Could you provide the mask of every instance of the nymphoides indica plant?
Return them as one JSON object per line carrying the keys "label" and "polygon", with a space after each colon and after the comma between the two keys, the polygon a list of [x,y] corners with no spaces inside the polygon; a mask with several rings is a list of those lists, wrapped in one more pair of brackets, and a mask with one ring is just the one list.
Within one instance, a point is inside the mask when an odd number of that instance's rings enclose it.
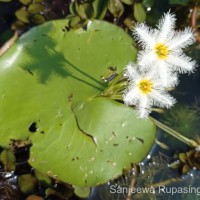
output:
{"label": "nymphoides indica plant", "polygon": [[175,99],[168,94],[168,89],[177,85],[178,83],[178,73],[193,72],[197,63],[191,59],[191,58],[184,54],[183,49],[195,42],[194,34],[191,28],[186,28],[182,31],[175,31],[175,23],[176,19],[174,14],[167,12],[159,22],[156,29],[151,28],[143,23],[138,24],[134,27],[133,34],[134,38],[141,44],[141,51],[139,51],[136,64],[130,63],[126,66],[124,74],[128,81],[128,85],[123,95],[123,100],[125,104],[135,107],[138,112],[138,116],[141,118],[147,118],[152,109],[153,106],[164,108],[169,108],[175,104]]}
{"label": "nymphoides indica plant", "polygon": [[[138,164],[146,157],[155,141],[156,131],[156,125],[160,127],[159,123],[149,115],[155,107],[168,108],[172,107],[176,101],[168,92],[169,88],[175,87],[178,83],[178,73],[192,72],[197,63],[183,53],[183,49],[195,41],[193,32],[190,28],[180,31],[175,31],[175,15],[168,13],[163,16],[156,29],[152,29],[143,24],[137,24],[133,30],[133,36],[141,45],[141,51],[137,53],[131,37],[120,28],[104,21],[90,21],[85,29],[80,28],[76,30],[65,31],[66,20],[56,20],[37,27],[24,34],[5,54],[0,57],[0,112],[0,147],[9,148],[10,140],[31,140],[29,163],[33,168],[58,180],[80,187],[89,187],[104,183],[121,175],[124,169],[130,169],[132,163]],[[112,74],[105,78],[106,84],[102,80],[102,75],[108,71],[108,66],[117,66],[116,73]],[[198,148],[195,142],[176,134],[176,137]],[[165,127],[166,131],[175,135],[174,132]],[[137,62],[131,63],[137,56]]]}

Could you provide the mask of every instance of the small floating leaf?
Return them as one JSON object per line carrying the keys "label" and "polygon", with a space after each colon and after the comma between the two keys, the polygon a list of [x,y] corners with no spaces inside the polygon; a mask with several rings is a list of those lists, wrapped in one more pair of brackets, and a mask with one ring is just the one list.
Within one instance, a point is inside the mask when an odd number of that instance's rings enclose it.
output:
{"label": "small floating leaf", "polygon": [[83,187],[73,186],[74,188],[74,193],[78,196],[82,198],[86,198],[89,197],[90,193],[90,189],[91,191],[90,187]]}
{"label": "small floating leaf", "polygon": [[92,4],[93,5],[94,13],[94,18],[99,19],[103,19],[105,17],[107,10],[108,0],[103,0],[105,1],[99,0],[94,0]]}
{"label": "small floating leaf", "polygon": [[45,195],[48,196],[54,194],[56,194],[56,190],[55,190],[51,188],[47,188],[45,191]]}
{"label": "small floating leaf", "polygon": [[185,153],[179,153],[179,157],[180,161],[184,162],[185,163],[187,159],[187,157]]}
{"label": "small floating leaf", "polygon": [[36,178],[33,175],[29,174],[23,174],[25,175],[20,175],[18,178],[18,183],[21,191],[26,194],[30,194],[34,193],[35,190],[38,182]]}
{"label": "small floating leaf", "polygon": [[84,4],[80,4],[76,10],[78,15],[83,19],[90,19],[93,15],[94,13],[92,5],[89,3],[82,3]]}
{"label": "small floating leaf", "polygon": [[28,8],[28,12],[33,13],[31,14],[35,14],[39,13],[44,10],[45,7],[43,5],[39,4],[31,4]]}
{"label": "small floating leaf", "polygon": [[73,28],[79,28],[80,27],[81,19],[79,16],[72,16],[69,20],[69,25]]}
{"label": "small floating leaf", "polygon": [[30,15],[28,11],[27,12],[26,7],[22,7],[21,9],[17,10],[15,14],[17,18],[18,19],[23,22],[25,23],[29,23],[29,19]]}
{"label": "small floating leaf", "polygon": [[6,171],[14,171],[15,169],[15,164],[16,160],[14,155],[12,151],[8,150],[3,150],[1,154],[0,155],[0,160],[4,165],[5,172]]}
{"label": "small floating leaf", "polygon": [[191,169],[189,165],[185,164],[182,169],[182,173],[185,174]]}
{"label": "small floating leaf", "polygon": [[22,4],[27,5],[29,5],[31,2],[31,0],[19,0]]}
{"label": "small floating leaf", "polygon": [[133,19],[129,17],[128,17],[124,19],[123,23],[131,30],[132,30],[133,24]]}
{"label": "small floating leaf", "polygon": [[141,3],[134,3],[134,14],[133,12],[135,19],[139,22],[144,22],[146,18],[146,13],[144,9],[144,8]]}
{"label": "small floating leaf", "polygon": [[76,15],[77,13],[76,9],[75,2],[70,2],[69,9],[69,10],[72,15]]}
{"label": "small floating leaf", "polygon": [[19,30],[20,31],[25,29],[26,28],[26,24],[23,22],[19,20],[15,21],[11,26],[11,29],[14,30]]}
{"label": "small floating leaf", "polygon": [[53,199],[68,199],[68,195],[70,196],[70,193],[72,192],[69,191],[69,195],[67,190],[66,192],[65,190],[65,193],[62,192],[62,193],[58,191],[55,189],[51,188],[47,188],[45,191],[45,195],[48,197],[49,196],[53,196]]}
{"label": "small floating leaf", "polygon": [[41,24],[45,22],[46,20],[43,15],[37,14],[33,16],[32,16],[31,20],[35,23],[37,24]]}
{"label": "small floating leaf", "polygon": [[120,0],[109,0],[108,5],[108,9],[114,16],[114,17],[118,18],[122,15],[124,11],[124,7],[122,3],[121,4]]}

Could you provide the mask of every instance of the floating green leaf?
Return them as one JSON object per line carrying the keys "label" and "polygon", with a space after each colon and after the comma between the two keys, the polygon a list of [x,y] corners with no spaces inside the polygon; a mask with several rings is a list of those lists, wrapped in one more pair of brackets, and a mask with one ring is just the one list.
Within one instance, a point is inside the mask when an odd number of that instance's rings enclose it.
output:
{"label": "floating green leaf", "polygon": [[144,22],[146,18],[146,13],[144,9],[144,8],[141,3],[135,3],[134,6],[134,10],[133,8],[134,12],[134,14],[133,12],[135,19],[139,22]]}
{"label": "floating green leaf", "polygon": [[31,3],[31,0],[19,0],[22,4],[27,5]]}
{"label": "floating green leaf", "polygon": [[28,12],[33,13],[31,14],[35,14],[39,13],[44,10],[45,7],[43,5],[39,4],[35,4],[37,3],[33,4],[30,4],[28,8]]}
{"label": "floating green leaf", "polygon": [[113,66],[117,67],[117,73],[121,72],[127,63],[135,60],[136,54],[132,39],[120,28],[106,22],[94,21],[88,23],[84,30],[82,28],[70,31],[66,31],[67,20],[57,20],[40,26],[23,35],[16,44],[5,54],[0,59],[0,110],[2,114],[0,118],[0,146],[7,147],[11,139],[32,139],[32,144],[29,163],[37,170],[54,178],[79,186],[93,186],[107,181],[120,175],[124,169],[130,168],[130,164],[140,162],[148,153],[154,141],[155,135],[155,125],[149,120],[142,120],[137,118],[133,109],[113,100],[99,96],[107,85],[101,80],[101,76],[106,72],[108,67]]}
{"label": "floating green leaf", "polygon": [[21,9],[17,10],[15,14],[17,18],[18,19],[23,22],[25,23],[29,23],[29,21],[30,15],[26,8],[27,7],[22,7]]}
{"label": "floating green leaf", "polygon": [[78,6],[76,10],[78,15],[83,19],[90,19],[93,15],[94,13],[92,5],[89,3],[85,3],[78,5]]}
{"label": "floating green leaf", "polygon": [[20,190],[24,193],[26,194],[30,194],[34,193],[35,190],[38,182],[36,178],[33,175],[29,174],[23,174],[25,175],[20,175],[18,178],[18,182]]}
{"label": "floating green leaf", "polygon": [[76,9],[75,2],[70,2],[69,9],[69,10],[72,15],[76,15],[77,13]]}
{"label": "floating green leaf", "polygon": [[74,193],[78,196],[82,198],[86,198],[89,197],[90,193],[90,189],[91,191],[90,187],[82,187],[74,186]]}
{"label": "floating green leaf", "polygon": [[[31,158],[30,163],[44,172],[47,171],[48,175],[76,185],[85,186],[89,186],[99,184],[108,181],[111,177],[113,178],[122,173],[122,169],[126,169],[130,167],[130,161],[137,163],[141,161],[150,150],[144,147],[152,145],[155,129],[151,122],[137,119],[135,113],[132,109],[114,101],[106,98],[98,98],[88,102],[77,104],[74,109],[72,108],[68,110],[70,118],[66,121],[60,133],[59,137],[55,134],[50,137],[47,135],[43,135],[40,137],[34,137],[33,141],[35,144],[32,149]],[[54,164],[58,157],[63,162],[58,167]],[[66,136],[66,131],[68,131],[72,134]],[[51,159],[47,161],[48,155],[51,155]],[[66,171],[65,175],[62,173]]]}
{"label": "floating green leaf", "polygon": [[35,14],[37,15],[32,16],[31,20],[35,23],[37,24],[41,24],[45,22],[47,20],[44,18],[45,17],[39,14]]}
{"label": "floating green leaf", "polygon": [[20,31],[25,30],[26,26],[27,25],[23,22],[19,20],[18,20],[14,22],[11,27],[12,30],[16,30]]}
{"label": "floating green leaf", "polygon": [[122,15],[124,11],[124,7],[120,0],[109,0],[108,3],[108,9],[114,16],[114,17],[118,18]]}
{"label": "floating green leaf", "polygon": [[0,160],[4,165],[5,172],[6,171],[14,171],[15,169],[15,162],[16,160],[14,155],[12,151],[5,149],[5,151],[4,149],[0,155]]}
{"label": "floating green leaf", "polygon": [[94,13],[94,18],[99,19],[103,19],[105,17],[107,10],[108,0],[103,0],[105,1],[99,0],[94,0],[92,4],[93,5]]}
{"label": "floating green leaf", "polygon": [[70,27],[75,28],[80,28],[81,26],[81,18],[78,16],[71,16],[68,18]]}

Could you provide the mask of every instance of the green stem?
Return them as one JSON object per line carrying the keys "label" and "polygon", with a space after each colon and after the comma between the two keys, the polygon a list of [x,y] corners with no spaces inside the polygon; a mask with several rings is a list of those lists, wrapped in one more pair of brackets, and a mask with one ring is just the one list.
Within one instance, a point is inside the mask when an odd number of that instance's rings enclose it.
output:
{"label": "green stem", "polygon": [[123,77],[124,71],[121,71],[112,81],[112,83],[111,81],[109,85],[111,86],[111,87],[116,84],[116,83],[121,81],[125,79],[124,75]]}
{"label": "green stem", "polygon": [[195,141],[191,139],[189,139],[186,137],[182,135],[176,131],[170,128],[157,120],[150,116],[149,117],[155,124],[157,126],[164,131],[176,138],[185,143],[191,147],[195,148],[200,146],[199,145],[196,141]]}
{"label": "green stem", "polygon": [[111,94],[111,99],[121,101],[123,101],[122,94],[113,94],[112,96]]}
{"label": "green stem", "polygon": [[107,96],[112,96],[124,90],[124,89],[127,84],[127,80],[118,78],[117,79],[116,77],[117,81],[116,80],[113,82],[111,82],[101,95],[101,96],[105,96],[109,97]]}

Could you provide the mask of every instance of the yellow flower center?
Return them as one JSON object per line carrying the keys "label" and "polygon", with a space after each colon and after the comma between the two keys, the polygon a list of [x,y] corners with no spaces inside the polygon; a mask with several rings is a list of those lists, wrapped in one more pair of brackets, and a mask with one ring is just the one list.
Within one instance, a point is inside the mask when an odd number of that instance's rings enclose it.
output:
{"label": "yellow flower center", "polygon": [[157,43],[155,46],[155,52],[157,55],[159,59],[163,59],[167,58],[167,57],[169,53],[168,46],[164,45],[166,44],[161,43]]}
{"label": "yellow flower center", "polygon": [[151,92],[152,88],[152,82],[150,80],[146,80],[145,79],[141,80],[138,84],[138,86],[140,90],[143,94],[149,94],[147,93]]}

